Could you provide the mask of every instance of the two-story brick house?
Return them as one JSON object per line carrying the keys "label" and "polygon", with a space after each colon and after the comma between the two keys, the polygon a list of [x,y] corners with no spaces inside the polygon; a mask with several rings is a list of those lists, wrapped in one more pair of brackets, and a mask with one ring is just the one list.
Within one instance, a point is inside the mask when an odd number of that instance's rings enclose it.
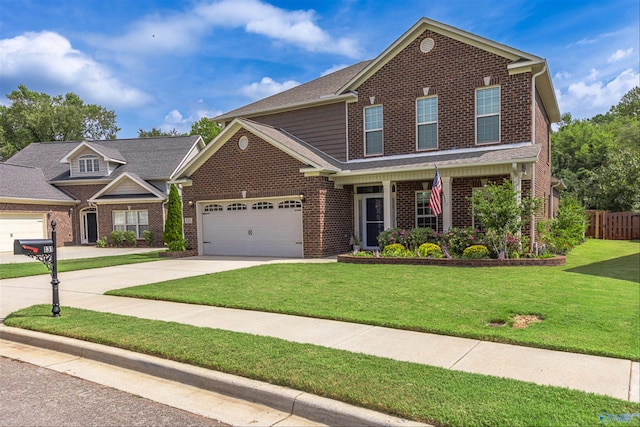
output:
{"label": "two-story brick house", "polygon": [[[561,119],[546,60],[423,17],[374,60],[359,63],[294,88],[213,118],[224,130],[177,174],[185,203],[185,235],[192,242],[197,242],[200,254],[320,257],[348,251],[351,234],[357,235],[365,248],[375,248],[379,231],[393,227],[430,227],[437,230],[474,225],[468,198],[490,181],[511,180],[522,194],[531,194],[545,201],[541,217],[551,216],[555,204],[551,185],[550,126]],[[442,213],[436,216],[427,208],[436,166],[442,179]],[[535,240],[534,226],[527,229]]]}

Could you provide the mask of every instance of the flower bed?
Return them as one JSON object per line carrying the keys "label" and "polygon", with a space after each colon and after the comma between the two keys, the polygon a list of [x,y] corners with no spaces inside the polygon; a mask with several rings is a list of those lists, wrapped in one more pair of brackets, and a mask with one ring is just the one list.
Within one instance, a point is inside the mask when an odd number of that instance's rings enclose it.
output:
{"label": "flower bed", "polygon": [[565,256],[556,256],[548,258],[526,258],[492,259],[442,258],[395,257],[375,257],[357,256],[350,254],[345,254],[337,256],[338,262],[361,264],[381,264],[404,265],[427,265],[444,266],[467,267],[496,267],[519,266],[559,266],[567,264]]}
{"label": "flower bed", "polygon": [[159,252],[159,256],[163,258],[177,258],[188,257],[197,256],[198,254],[197,249],[187,249],[189,250],[181,251],[169,251]]}

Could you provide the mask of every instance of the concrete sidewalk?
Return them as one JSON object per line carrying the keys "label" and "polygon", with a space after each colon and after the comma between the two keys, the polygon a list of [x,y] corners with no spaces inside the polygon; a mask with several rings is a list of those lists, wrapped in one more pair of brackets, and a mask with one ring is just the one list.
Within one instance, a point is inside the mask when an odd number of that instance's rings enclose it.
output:
{"label": "concrete sidewalk", "polygon": [[[504,377],[546,385],[552,385],[605,395],[640,403],[640,364],[626,360],[561,352],[438,335],[413,332],[351,323],[259,312],[107,296],[101,294],[107,290],[213,272],[283,261],[301,262],[297,260],[194,257],[188,258],[65,273],[60,279],[60,298],[63,316],[65,306],[214,328],[274,337],[296,342],[306,343],[468,372]],[[33,277],[0,281],[0,318],[19,308],[51,301],[48,276]]]}

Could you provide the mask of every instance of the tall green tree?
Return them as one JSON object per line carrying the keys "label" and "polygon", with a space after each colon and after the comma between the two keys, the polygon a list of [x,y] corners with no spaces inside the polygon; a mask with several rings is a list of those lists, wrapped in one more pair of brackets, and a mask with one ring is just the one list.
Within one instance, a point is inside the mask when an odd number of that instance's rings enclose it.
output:
{"label": "tall green tree", "polygon": [[161,129],[153,127],[150,131],[146,131],[142,129],[138,129],[138,138],[153,138],[162,137],[183,136],[187,134],[177,132],[175,128],[170,131],[162,131]]}
{"label": "tall green tree", "polygon": [[205,143],[208,143],[216,137],[219,133],[220,129],[216,123],[205,117],[203,117],[192,124],[190,132],[186,133],[180,133],[175,128],[170,131],[163,131],[155,127],[148,131],[141,129],[138,130],[138,138],[151,137],[165,137],[174,136],[201,135]]}
{"label": "tall green tree", "polygon": [[605,114],[601,114],[586,120],[573,120],[569,114],[563,115],[560,128],[552,136],[552,174],[563,179],[568,188],[568,194],[573,195],[588,208],[612,211],[640,211],[640,203],[637,190],[640,186],[640,179],[638,169],[640,161],[640,88],[636,87],[627,93],[618,104],[614,106]]}
{"label": "tall green tree", "polygon": [[220,129],[218,125],[214,122],[206,117],[202,117],[202,118],[192,124],[190,135],[201,135],[206,145],[210,142],[220,133]]}
{"label": "tall green tree", "polygon": [[169,246],[174,242],[182,241],[183,237],[182,232],[182,205],[178,190],[175,184],[171,184],[169,194],[167,205],[167,217],[165,221],[165,229],[163,235],[164,242]]}
{"label": "tall green tree", "polygon": [[22,84],[18,88],[7,95],[11,105],[5,106],[0,106],[0,158],[6,159],[32,142],[111,139],[115,139],[117,132],[121,129],[116,126],[116,116],[115,112],[94,104],[85,104],[75,93],[69,93],[52,97],[48,94],[32,91]]}

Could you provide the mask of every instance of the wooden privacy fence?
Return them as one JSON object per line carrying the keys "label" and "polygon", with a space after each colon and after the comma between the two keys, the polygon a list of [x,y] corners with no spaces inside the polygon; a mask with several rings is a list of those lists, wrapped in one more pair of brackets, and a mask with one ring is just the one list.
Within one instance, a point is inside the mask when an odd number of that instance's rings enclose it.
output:
{"label": "wooden privacy fence", "polygon": [[623,240],[627,240],[640,239],[640,213],[628,212],[618,212],[612,213],[600,210],[590,210],[586,212],[589,216],[589,225],[586,232],[586,236],[598,239]]}

